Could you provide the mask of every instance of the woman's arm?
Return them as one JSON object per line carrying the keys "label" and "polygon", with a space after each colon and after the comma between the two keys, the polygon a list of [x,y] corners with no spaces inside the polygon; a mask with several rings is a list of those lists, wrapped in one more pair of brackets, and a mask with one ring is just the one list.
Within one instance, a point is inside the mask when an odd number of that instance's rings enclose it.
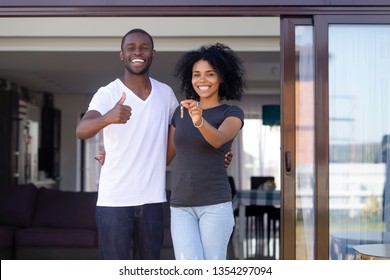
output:
{"label": "woman's arm", "polygon": [[223,122],[217,129],[210,125],[207,121],[203,119],[203,125],[198,128],[201,133],[207,142],[215,148],[218,149],[224,144],[231,140],[237,135],[240,130],[242,126],[242,122],[239,118],[235,117],[227,117]]}
{"label": "woman's arm", "polygon": [[181,102],[181,105],[187,108],[190,114],[190,116],[195,127],[197,127],[207,142],[215,148],[218,149],[224,144],[233,139],[238,133],[242,126],[242,121],[237,117],[233,117],[233,116],[226,118],[218,128],[219,129],[215,128],[206,121],[202,116],[203,111],[201,107],[197,101],[193,100],[185,100]]}

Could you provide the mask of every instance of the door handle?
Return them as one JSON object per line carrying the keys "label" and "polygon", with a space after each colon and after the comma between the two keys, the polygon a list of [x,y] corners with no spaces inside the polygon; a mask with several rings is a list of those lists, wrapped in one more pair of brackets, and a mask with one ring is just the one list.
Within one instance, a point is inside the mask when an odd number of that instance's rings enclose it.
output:
{"label": "door handle", "polygon": [[287,175],[290,175],[291,173],[291,155],[289,151],[286,151],[285,154],[285,168]]}

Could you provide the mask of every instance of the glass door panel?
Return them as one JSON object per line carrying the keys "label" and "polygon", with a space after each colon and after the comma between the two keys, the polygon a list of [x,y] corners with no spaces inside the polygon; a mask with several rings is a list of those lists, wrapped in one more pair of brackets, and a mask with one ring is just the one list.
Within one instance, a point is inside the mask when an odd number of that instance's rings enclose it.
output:
{"label": "glass door panel", "polygon": [[314,79],[315,75],[314,64],[314,31],[312,18],[287,18],[282,18],[281,54],[283,63],[282,82],[282,146],[283,163],[282,168],[282,228],[281,249],[282,259],[298,259],[302,260],[314,258],[315,197],[315,159],[314,155],[315,137],[315,100]]}
{"label": "glass door panel", "polygon": [[390,25],[368,24],[329,24],[328,30],[329,58],[329,90],[328,94],[329,118],[329,207],[330,259],[355,259],[356,255],[353,247],[360,244],[381,243],[390,243],[389,227],[390,213],[389,183],[390,167],[390,155],[387,151],[390,145]]}
{"label": "glass door panel", "polygon": [[315,180],[314,173],[314,58],[313,27],[309,25],[299,25],[295,27],[295,133],[296,157],[295,162],[296,170],[295,174],[296,192],[296,259],[313,259],[314,230],[314,184]]}

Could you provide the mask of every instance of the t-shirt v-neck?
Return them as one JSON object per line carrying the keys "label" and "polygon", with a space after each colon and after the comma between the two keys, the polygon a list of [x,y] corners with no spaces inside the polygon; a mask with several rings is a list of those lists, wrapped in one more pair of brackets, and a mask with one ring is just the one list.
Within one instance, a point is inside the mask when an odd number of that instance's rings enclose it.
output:
{"label": "t-shirt v-neck", "polygon": [[153,89],[153,84],[150,78],[149,79],[151,84],[151,88],[150,92],[148,96],[145,100],[141,98],[136,94],[129,88],[126,86],[120,78],[118,78],[118,80],[125,91],[131,93],[134,98],[132,98],[133,101],[137,101],[143,103],[148,103],[152,95],[154,90]]}

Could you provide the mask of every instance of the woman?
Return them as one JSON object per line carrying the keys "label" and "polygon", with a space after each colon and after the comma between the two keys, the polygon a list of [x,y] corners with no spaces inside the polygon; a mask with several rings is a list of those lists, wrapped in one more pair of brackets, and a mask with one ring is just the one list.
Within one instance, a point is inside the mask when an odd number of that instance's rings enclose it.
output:
{"label": "woman", "polygon": [[169,132],[168,163],[175,156],[170,200],[171,210],[171,230],[176,259],[226,259],[227,248],[234,224],[231,190],[224,162],[224,156],[229,150],[235,137],[243,126],[244,114],[240,107],[223,104],[222,100],[239,100],[243,92],[244,82],[243,78],[245,73],[241,61],[234,51],[225,45],[219,43],[211,46],[203,46],[197,50],[186,53],[176,65],[175,75],[181,82],[181,89],[185,94],[186,98],[175,112]]}

